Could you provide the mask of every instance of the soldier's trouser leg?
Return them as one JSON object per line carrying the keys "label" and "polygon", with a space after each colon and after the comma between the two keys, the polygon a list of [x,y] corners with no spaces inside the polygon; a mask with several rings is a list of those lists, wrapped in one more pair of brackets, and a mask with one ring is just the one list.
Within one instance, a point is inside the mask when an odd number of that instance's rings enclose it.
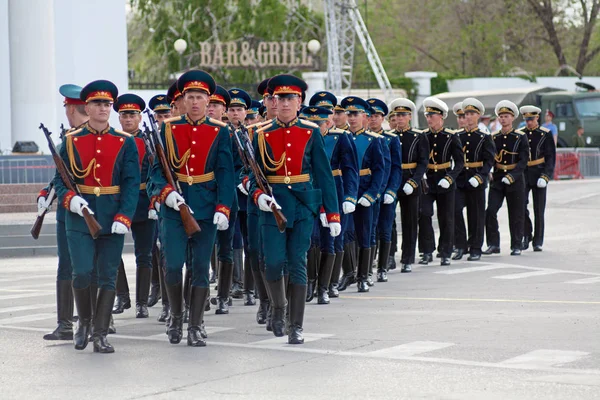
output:
{"label": "soldier's trouser leg", "polygon": [[488,246],[493,246],[500,247],[500,237],[498,220],[497,215],[499,210],[502,206],[504,199],[504,190],[492,187],[489,189],[487,210],[485,212],[485,219],[486,241]]}
{"label": "soldier's trouser leg", "polygon": [[[96,309],[94,317],[93,346],[94,352],[105,353],[113,353],[114,349],[111,344],[107,341],[107,337],[111,316],[111,307],[114,301],[115,295],[115,290],[105,289],[100,289],[98,293]],[[122,237],[124,235],[118,235]]]}
{"label": "soldier's trouser leg", "polygon": [[455,190],[451,190],[444,193],[437,193],[437,213],[440,232],[440,245],[438,250],[442,257],[451,258],[454,239],[454,220],[455,206],[454,202],[455,198]]}
{"label": "soldier's trouser leg", "polygon": [[247,222],[246,224],[249,266],[252,270],[254,276],[254,280],[259,300],[259,307],[256,316],[257,323],[262,324],[266,324],[270,301],[268,289],[265,283],[264,274],[260,267],[261,263],[260,248],[260,230],[258,224],[258,215],[256,211],[251,209],[254,206],[250,205],[247,214]]}
{"label": "soldier's trouser leg", "polygon": [[155,241],[156,224],[155,220],[148,219],[140,222],[133,222],[131,226],[132,235],[134,243],[134,249],[136,260],[136,318],[148,318],[148,298],[150,286],[150,282],[152,263],[152,252]]}
{"label": "soldier's trouser leg", "polygon": [[[524,232],[524,237],[531,241],[534,235],[534,228],[533,224],[528,207],[529,203],[529,193],[535,191],[535,187],[530,186],[526,182],[524,193],[524,227],[523,234]],[[535,199],[534,201],[534,215],[535,213]],[[529,243],[526,244],[529,245]]]}
{"label": "soldier's trouser leg", "polygon": [[511,249],[521,249],[523,238],[523,225],[524,203],[524,183],[522,179],[512,184],[516,186],[506,193],[507,204],[509,217],[509,225],[511,237]]}
{"label": "soldier's trouser leg", "polygon": [[393,258],[398,251],[398,233],[396,219],[394,218],[392,225],[391,247],[390,252],[390,256]]}
{"label": "soldier's trouser leg", "polygon": [[463,189],[457,188],[455,192],[455,199],[454,222],[455,220],[454,229],[454,245],[457,250],[467,251],[469,246],[467,242],[467,232],[464,218],[463,214],[463,210],[466,204],[466,199],[469,195],[469,193]]}
{"label": "soldier's trouser leg", "polygon": [[365,207],[358,205],[354,214],[354,218],[357,240],[360,254],[364,254],[369,253],[369,257],[362,256],[358,256],[357,280],[362,282],[364,280],[365,282],[368,277],[370,258],[371,235],[372,225],[373,211],[372,207]]}
{"label": "soldier's trouser leg", "polygon": [[117,314],[123,313],[125,309],[131,308],[131,303],[129,291],[129,287],[125,269],[123,261],[121,259],[118,269],[116,281],[116,298],[112,313]]}
{"label": "soldier's trouser leg", "polygon": [[[437,198],[436,194],[429,193],[421,196],[419,220],[418,221],[418,231],[419,249],[424,253],[431,254],[435,249],[435,243],[434,232],[432,223],[433,211],[433,204]],[[440,206],[438,203],[438,209]]]}
{"label": "soldier's trouser leg", "polygon": [[388,257],[390,253],[392,236],[392,227],[395,217],[396,201],[391,204],[381,204],[378,227],[379,231],[379,242],[378,247],[379,251],[378,266],[378,282],[387,282]]}
{"label": "soldier's trouser leg", "polygon": [[484,236],[485,220],[485,189],[477,189],[466,192],[465,201],[467,210],[468,232],[468,244],[471,250],[470,255],[481,255]]}
{"label": "soldier's trouser leg", "polygon": [[419,195],[413,194],[414,195],[407,196],[403,195],[399,196],[401,219],[402,242],[401,245],[401,264],[413,264],[415,261],[415,256],[417,241],[418,218],[419,202]]}
{"label": "soldier's trouser leg", "polygon": [[533,191],[534,216],[535,218],[535,232],[533,238],[533,246],[542,246],[544,241],[545,219],[545,208],[546,204],[547,188],[534,188]]}

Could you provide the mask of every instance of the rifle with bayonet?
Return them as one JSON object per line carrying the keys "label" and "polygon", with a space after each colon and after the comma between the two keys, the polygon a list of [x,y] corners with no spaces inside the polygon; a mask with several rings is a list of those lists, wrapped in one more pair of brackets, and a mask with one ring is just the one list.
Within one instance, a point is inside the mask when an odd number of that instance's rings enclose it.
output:
{"label": "rifle with bayonet", "polygon": [[[150,139],[154,145],[154,153],[158,158],[164,175],[167,181],[167,183],[177,190],[182,195],[182,191],[179,182],[176,178],[176,175],[167,159],[166,154],[164,150],[164,146],[158,133],[158,126],[154,117],[149,110],[144,110],[150,122]],[[181,203],[179,206],[179,211],[185,231],[188,237],[190,237],[201,230],[196,220],[192,215],[192,211],[187,204]]]}
{"label": "rifle with bayonet", "polygon": [[245,168],[253,173],[257,185],[265,194],[273,199],[273,200],[270,206],[275,218],[279,231],[283,233],[285,231],[287,224],[287,219],[278,206],[275,200],[272,188],[268,182],[262,170],[259,166],[256,160],[253,147],[250,141],[247,128],[240,124],[240,128],[236,128],[231,125],[230,128],[233,132],[234,142],[236,144],[240,157]]}
{"label": "rifle with bayonet", "polygon": [[[55,165],[63,183],[68,190],[75,192],[77,196],[81,196],[81,193],[78,188],[73,177],[67,168],[64,162],[58,153],[54,143],[51,138],[51,132],[41,123],[39,127],[44,133],[48,143]],[[95,218],[90,210],[87,206],[83,206],[82,211],[83,217],[93,239],[96,239],[99,235],[102,228]]]}

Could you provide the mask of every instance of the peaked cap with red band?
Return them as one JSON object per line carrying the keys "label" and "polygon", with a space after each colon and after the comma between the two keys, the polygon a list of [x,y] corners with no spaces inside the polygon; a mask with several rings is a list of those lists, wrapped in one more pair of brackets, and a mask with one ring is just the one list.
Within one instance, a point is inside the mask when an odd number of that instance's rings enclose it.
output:
{"label": "peaked cap with red band", "polygon": [[222,104],[226,107],[230,107],[229,106],[231,99],[229,92],[224,88],[221,86],[217,85],[215,90],[214,92],[210,97],[209,103],[217,103]]}
{"label": "peaked cap with red band", "polygon": [[282,74],[273,77],[269,80],[268,84],[268,88],[272,91],[273,95],[295,94],[301,96],[309,88],[305,81],[293,75],[286,74]]}
{"label": "peaked cap with red band", "polygon": [[190,91],[192,90],[204,92],[210,96],[214,93],[216,89],[216,85],[215,81],[210,74],[204,71],[200,70],[190,70],[181,75],[177,81],[177,88],[179,92],[183,95],[186,91]]}
{"label": "peaked cap with red band", "polygon": [[146,106],[145,101],[139,96],[135,94],[127,93],[129,94],[124,94],[118,97],[113,106],[113,109],[118,112],[135,112],[140,113],[145,110]]}
{"label": "peaked cap with red band", "polygon": [[118,95],[118,89],[115,84],[107,80],[96,80],[86,85],[81,91],[80,96],[80,100],[85,102],[98,101],[103,101],[114,102]]}
{"label": "peaked cap with red band", "polygon": [[59,93],[65,98],[63,102],[65,106],[69,104],[78,105],[85,105],[86,103],[80,99],[81,92],[82,88],[80,86],[72,84],[66,84],[59,87]]}

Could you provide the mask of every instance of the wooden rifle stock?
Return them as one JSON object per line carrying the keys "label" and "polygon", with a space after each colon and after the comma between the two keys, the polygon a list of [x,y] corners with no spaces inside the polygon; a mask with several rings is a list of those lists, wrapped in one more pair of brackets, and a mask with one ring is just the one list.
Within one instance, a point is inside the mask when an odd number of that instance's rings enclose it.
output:
{"label": "wooden rifle stock", "polygon": [[[147,114],[151,124],[156,156],[157,156],[168,184],[177,189],[181,194],[178,183],[175,180],[173,176],[174,175],[166,157],[164,150],[159,140],[154,118],[149,112]],[[181,217],[184,229],[188,237],[189,237],[201,231],[201,229],[192,214],[188,205],[184,203],[179,206],[180,217]]]}
{"label": "wooden rifle stock", "polygon": [[50,206],[56,197],[55,189],[52,187],[48,197],[48,206],[41,215],[38,215],[30,231],[31,234],[34,240],[38,240],[45,216],[48,212]]}
{"label": "wooden rifle stock", "polygon": [[[57,153],[55,145],[51,138],[51,134],[43,124],[40,124],[39,128],[43,131],[48,143],[55,164],[63,183],[67,189],[74,192],[79,196],[81,196],[81,194],[74,182],[62,159]],[[82,210],[83,217],[93,239],[96,239],[99,235],[102,228],[101,226],[93,216],[87,207],[83,207]]]}

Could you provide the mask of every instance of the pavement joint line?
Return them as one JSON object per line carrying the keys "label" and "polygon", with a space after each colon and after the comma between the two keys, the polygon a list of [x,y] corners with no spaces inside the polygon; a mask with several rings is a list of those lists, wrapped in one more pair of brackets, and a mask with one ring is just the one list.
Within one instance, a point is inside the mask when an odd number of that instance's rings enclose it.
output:
{"label": "pavement joint line", "polygon": [[562,273],[561,271],[557,270],[549,270],[539,269],[541,270],[522,273],[511,274],[491,277],[494,279],[498,279],[511,280],[527,278],[531,277],[544,276]]}
{"label": "pavement joint line", "polygon": [[499,299],[457,298],[437,298],[415,297],[385,296],[352,296],[340,295],[340,298],[355,300],[405,300],[444,301],[471,302],[484,302],[529,303],[552,304],[573,304],[600,305],[600,301],[588,301],[554,300],[538,300],[516,299]]}
{"label": "pavement joint line", "polygon": [[[565,273],[572,274],[589,276],[600,277],[600,273],[570,270],[558,269],[554,268],[538,267],[534,267],[525,265],[504,263],[476,262],[471,262],[467,265],[477,264],[481,264],[482,267],[488,267],[488,266],[492,269],[502,269],[507,268],[523,269],[533,271],[546,271],[554,273]],[[470,267],[455,269],[450,268],[446,270],[433,272],[439,274],[454,274],[450,271],[469,270],[465,272],[476,272],[480,270],[484,271],[487,269],[476,269],[479,267],[475,266],[476,267]],[[462,266],[467,264],[463,263],[458,264]],[[497,267],[498,268],[491,268],[491,267]]]}
{"label": "pavement joint line", "polygon": [[[411,356],[390,358],[384,354],[375,354],[367,352],[360,352],[337,350],[326,350],[303,347],[303,345],[275,346],[264,346],[240,343],[211,341],[209,340],[206,345],[210,346],[251,349],[254,350],[267,350],[314,354],[326,356],[334,356],[362,358],[385,359],[391,361],[408,361],[459,366],[522,370],[529,371],[539,371],[560,374],[593,375],[600,376],[600,369],[585,369],[567,368],[549,367],[529,365],[512,365],[508,364],[463,360],[451,359],[435,357]],[[109,337],[116,339],[134,340],[156,342],[161,342],[168,346],[172,346],[168,341],[165,335],[160,335],[164,338],[161,339],[156,335],[144,337],[114,334]],[[7,325],[0,325],[0,329],[8,329],[41,332],[47,332],[47,329],[37,328],[22,327]]]}
{"label": "pavement joint line", "polygon": [[573,280],[565,282],[565,283],[574,284],[584,284],[599,283],[600,281],[600,276],[598,277],[586,278],[575,280]]}

